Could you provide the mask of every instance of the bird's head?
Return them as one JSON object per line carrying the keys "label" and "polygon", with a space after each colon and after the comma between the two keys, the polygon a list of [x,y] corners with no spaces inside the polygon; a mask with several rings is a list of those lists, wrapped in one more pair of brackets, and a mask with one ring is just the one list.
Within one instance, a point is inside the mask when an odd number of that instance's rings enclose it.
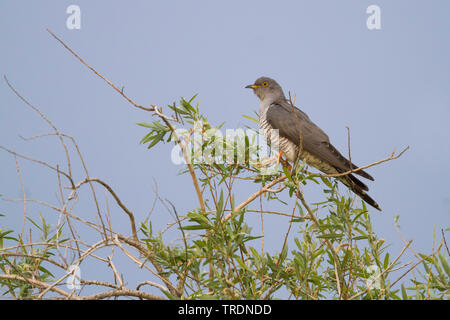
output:
{"label": "bird's head", "polygon": [[262,101],[266,99],[271,99],[269,100],[275,101],[279,99],[285,99],[283,91],[280,85],[274,80],[268,77],[260,77],[252,84],[245,87],[246,88],[254,89],[252,90],[258,97]]}

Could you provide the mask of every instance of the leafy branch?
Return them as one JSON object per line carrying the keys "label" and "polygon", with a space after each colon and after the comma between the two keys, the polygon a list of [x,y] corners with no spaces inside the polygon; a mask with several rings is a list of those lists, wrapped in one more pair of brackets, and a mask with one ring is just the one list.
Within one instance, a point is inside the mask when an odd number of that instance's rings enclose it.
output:
{"label": "leafy branch", "polygon": [[[152,113],[153,121],[137,123],[147,131],[141,140],[152,152],[160,143],[170,143],[180,148],[184,162],[182,173],[190,175],[199,206],[182,213],[170,200],[163,200],[155,190],[155,202],[163,205],[173,218],[165,229],[155,231],[150,214],[144,221],[139,221],[113,188],[103,179],[93,177],[88,173],[86,162],[75,139],[59,130],[40,110],[21,95],[5,77],[6,84],[27,106],[32,108],[54,131],[23,139],[30,141],[51,137],[57,137],[66,156],[64,165],[52,164],[1,146],[2,150],[14,157],[18,177],[21,182],[23,197],[19,199],[1,198],[5,201],[23,204],[23,225],[20,231],[0,227],[0,288],[6,296],[16,299],[104,299],[122,297],[146,299],[266,299],[281,298],[314,300],[321,299],[449,299],[450,271],[444,229],[431,254],[416,253],[411,245],[413,240],[404,241],[404,249],[392,256],[389,247],[373,230],[370,213],[363,202],[349,194],[342,194],[334,177],[310,172],[302,162],[291,170],[279,164],[274,171],[264,171],[271,163],[270,159],[254,161],[251,156],[262,159],[263,150],[254,144],[253,137],[247,134],[235,137],[217,135],[224,124],[213,126],[201,112],[196,96],[168,105],[169,114],[156,105],[144,106],[136,102],[87,63],[59,38],[47,30],[60,44],[137,109]],[[57,178],[58,205],[27,197],[20,168],[21,161],[30,161],[49,169]],[[267,229],[263,219],[268,213],[286,221],[286,232],[280,232],[283,246],[273,252],[265,249],[264,240]],[[115,251],[120,252],[133,263],[142,279],[135,288],[127,288],[126,276],[115,261]],[[75,270],[92,260],[101,265],[109,273],[110,281],[91,280],[76,275]],[[83,219],[77,212],[77,204],[84,195],[80,190],[86,184],[90,186],[91,199],[97,215]],[[324,189],[321,203],[309,203],[302,191],[312,183]],[[111,211],[119,212],[127,217],[130,236],[120,233],[112,222]],[[260,214],[261,231],[254,231],[247,221],[248,214]],[[237,186],[238,181],[254,185],[256,190],[244,197]],[[74,149],[82,165],[82,176],[77,176],[69,146]],[[404,154],[406,150],[362,167],[366,168],[397,159]],[[165,233],[175,226],[179,229],[180,238],[169,242],[165,238]],[[38,220],[34,218],[35,212],[29,208],[32,203],[44,209]],[[52,213],[58,216],[58,225],[49,224],[46,217]],[[407,251],[412,251],[416,260],[402,263]],[[105,195],[105,208],[101,207],[97,195],[100,189]],[[68,290],[61,285],[78,281],[79,287]],[[276,211],[263,208],[271,201],[279,204]],[[82,294],[85,287],[95,288],[95,294]],[[108,197],[115,200],[110,208]],[[249,116],[244,116],[250,121],[257,120]],[[351,174],[357,168],[341,174]],[[97,239],[89,243],[83,239]],[[404,280],[413,273],[412,280]],[[239,154],[243,146],[246,153]],[[86,238],[78,234],[89,234]]]}

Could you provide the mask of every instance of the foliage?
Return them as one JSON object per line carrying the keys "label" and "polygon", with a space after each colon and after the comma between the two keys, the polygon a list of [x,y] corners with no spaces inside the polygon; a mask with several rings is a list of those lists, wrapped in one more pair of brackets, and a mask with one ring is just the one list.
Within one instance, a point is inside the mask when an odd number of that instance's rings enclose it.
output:
{"label": "foliage", "polygon": [[[200,146],[202,151],[222,145],[234,148],[232,157],[222,163],[195,161],[188,165],[197,173],[202,195],[205,210],[194,208],[185,215],[179,216],[175,208],[176,220],[172,225],[180,229],[182,240],[169,244],[163,240],[162,231],[154,232],[151,219],[140,223],[138,244],[134,245],[142,259],[147,253],[159,275],[174,282],[172,291],[163,287],[159,290],[169,299],[270,299],[283,297],[297,299],[447,299],[449,292],[450,267],[442,245],[430,255],[420,254],[418,263],[408,270],[409,265],[400,266],[400,257],[409,245],[394,259],[383,239],[379,238],[373,229],[369,212],[364,203],[349,195],[340,195],[336,180],[308,172],[306,167],[301,164],[292,172],[283,167],[271,175],[261,174],[261,163],[250,163],[247,154],[245,163],[236,163],[239,143],[226,137],[211,136],[204,133],[212,128],[204,116],[200,114],[198,105],[192,106],[193,98],[170,106],[176,114],[176,123],[188,123],[193,129],[197,121],[202,121]],[[27,245],[20,233],[14,237],[14,230],[0,229],[0,283],[4,295],[20,299],[39,298],[43,288],[28,279],[50,284],[57,280],[46,265],[62,266],[53,259],[57,249],[76,238],[62,238],[62,229],[68,231],[67,225],[60,225],[53,233],[41,214],[39,223],[27,217],[33,228],[41,234],[42,245]],[[262,191],[269,182],[281,178],[280,186],[277,190],[269,189],[260,195],[266,194],[266,201],[278,201],[283,209],[290,208],[288,213],[277,212],[281,219],[289,217],[289,227],[283,246],[278,253],[263,251],[258,241],[265,235],[254,233],[246,222],[248,206],[236,206],[233,183],[239,179],[261,185]],[[186,156],[194,154],[186,151],[197,141],[189,140],[195,130],[187,130],[187,135],[174,136],[174,127],[168,126],[166,117],[151,122],[138,124],[150,130],[141,141],[151,149],[162,141],[183,145],[182,151]],[[324,200],[309,206],[304,199],[302,190],[312,183],[323,187]],[[409,285],[405,283],[395,286],[391,273],[403,268],[407,274],[414,269],[417,274]],[[279,198],[282,191],[289,193],[293,203],[289,204]],[[245,136],[247,151],[252,143]],[[287,241],[291,230],[293,241]],[[97,231],[102,233],[101,226],[97,224]],[[196,233],[192,237],[185,234]],[[288,243],[296,244],[289,248]],[[424,270],[417,269],[420,264]]]}
{"label": "foliage", "polygon": [[[402,252],[392,252],[389,246],[373,229],[371,214],[363,202],[349,194],[341,194],[336,179],[309,171],[302,162],[292,168],[278,164],[273,171],[272,161],[265,159],[263,150],[249,130],[245,134],[232,137],[219,134],[223,124],[213,127],[200,112],[198,103],[194,105],[195,97],[168,106],[173,115],[169,116],[156,106],[145,107],[138,104],[83,60],[61,40],[48,30],[66,49],[135,107],[156,116],[150,123],[138,123],[148,131],[141,140],[152,152],[161,142],[170,143],[179,148],[185,163],[182,172],[192,178],[192,188],[198,199],[198,206],[180,214],[170,201],[155,197],[173,214],[174,220],[166,229],[154,231],[152,218],[136,223],[134,213],[127,207],[113,188],[104,181],[89,175],[85,160],[75,139],[59,131],[47,117],[15,90],[5,77],[6,83],[21,100],[39,114],[52,127],[53,133],[28,139],[32,140],[51,135],[57,137],[67,157],[65,164],[55,166],[0,146],[2,150],[14,156],[18,176],[23,186],[18,159],[37,163],[52,171],[58,178],[57,192],[59,204],[53,205],[40,200],[27,199],[23,188],[23,199],[1,199],[23,203],[24,217],[21,230],[0,226],[0,290],[5,297],[16,299],[105,299],[115,297],[132,297],[144,299],[368,299],[448,299],[450,286],[449,253],[443,229],[439,244],[434,234],[432,253],[420,254],[411,248],[411,241],[405,241]],[[288,230],[279,234],[285,240],[279,251],[271,252],[263,247],[264,233],[256,232],[249,226],[247,216],[256,212],[262,216],[275,213],[279,219],[287,219]],[[128,257],[145,279],[135,289],[130,287],[114,263],[115,250]],[[89,280],[77,275],[75,269],[88,260],[99,262],[112,281]],[[75,212],[80,198],[87,195],[79,190],[88,186],[95,215],[84,220]],[[130,236],[119,232],[117,225],[111,224],[111,211],[118,212],[129,220]],[[321,203],[309,203],[302,192],[313,185],[320,186],[324,192]],[[256,192],[240,203],[235,202],[238,182],[252,185]],[[79,158],[83,175],[77,179],[68,146],[69,141]],[[251,206],[256,199],[261,201],[276,203],[280,211],[265,211]],[[179,228],[180,239],[168,241],[163,235],[167,228]],[[45,208],[44,214],[39,213],[39,221],[33,217],[37,213],[26,205],[32,201]],[[46,220],[51,211],[60,215],[56,227]],[[101,207],[97,193],[99,188],[106,193],[105,209]],[[406,264],[401,262],[406,251],[411,251],[415,258]],[[68,290],[62,285],[67,281],[81,284],[81,290],[74,285]],[[95,293],[88,295],[82,293],[85,287],[95,288]],[[373,165],[398,158],[401,154],[373,163]],[[108,196],[114,198],[114,206],[109,207]],[[244,116],[248,120],[258,122],[254,117]]]}
{"label": "foliage", "polygon": [[[297,173],[284,182],[288,193],[294,198],[299,185],[306,187],[308,183],[322,184],[325,199],[310,212],[320,217],[314,222],[297,198],[291,221],[298,234],[294,237],[295,248],[288,249],[287,243],[279,253],[260,252],[254,247],[261,236],[255,235],[245,221],[246,207],[230,219],[223,219],[235,206],[232,190],[233,180],[243,178],[262,184],[268,177],[258,175],[258,167],[247,167],[233,163],[208,165],[200,162],[195,168],[202,174],[198,177],[204,190],[211,190],[212,201],[205,214],[196,208],[182,218],[188,221],[182,228],[186,231],[201,231],[193,241],[186,241],[187,245],[165,246],[160,235],[151,233],[151,223],[141,225],[141,230],[145,236],[142,240],[146,242],[149,250],[154,251],[168,274],[176,274],[178,279],[184,282],[184,297],[191,299],[211,298],[232,299],[252,299],[275,298],[283,287],[291,298],[300,299],[343,298],[380,299],[433,298],[448,298],[450,275],[446,256],[440,252],[433,257],[421,255],[425,273],[419,273],[421,279],[416,278],[408,288],[392,288],[389,274],[399,266],[398,259],[393,260],[383,239],[378,238],[373,230],[369,212],[363,202],[355,201],[354,197],[340,195],[336,181],[305,172],[304,167],[297,168]],[[186,109],[195,110],[183,98],[178,109],[172,106],[177,113],[184,115]],[[280,200],[277,192],[268,192],[267,201]],[[269,179],[279,178],[285,171],[281,170]],[[190,115],[192,119],[206,118],[200,115]],[[203,141],[204,148],[213,141]],[[231,143],[223,138],[223,145]],[[167,131],[160,123],[162,132]]]}

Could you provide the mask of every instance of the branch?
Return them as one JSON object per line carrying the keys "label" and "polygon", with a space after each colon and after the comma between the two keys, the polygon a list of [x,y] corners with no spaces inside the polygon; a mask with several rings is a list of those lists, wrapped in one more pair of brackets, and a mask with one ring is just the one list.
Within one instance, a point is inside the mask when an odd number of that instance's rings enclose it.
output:
{"label": "branch", "polygon": [[66,297],[70,297],[78,300],[80,298],[76,296],[71,297],[71,294],[67,293],[67,292],[56,287],[54,287],[44,282],[40,281],[30,278],[26,278],[21,276],[15,275],[0,274],[0,279],[11,280],[21,281],[30,283],[31,284],[36,287],[43,288],[45,288],[49,290],[57,293]]}
{"label": "branch", "polygon": [[264,193],[269,191],[271,187],[272,187],[278,183],[284,181],[287,177],[284,175],[274,180],[267,185],[260,189],[260,190],[253,194],[246,200],[240,204],[231,212],[222,220],[226,221],[236,214],[251,202],[255,200],[258,196]]}
{"label": "branch", "polygon": [[73,55],[83,64],[87,67],[111,86],[115,90],[125,98],[129,102],[135,107],[146,111],[155,112],[165,123],[169,128],[182,149],[188,168],[192,178],[193,182],[202,211],[206,213],[206,211],[201,191],[199,187],[196,175],[194,170],[192,166],[188,160],[186,151],[179,138],[176,134],[174,127],[170,123],[170,121],[177,121],[177,119],[170,118],[162,114],[154,104],[151,108],[144,107],[136,103],[130,98],[126,95],[119,88],[89,65],[68,46],[51,31],[48,29],[46,30],[59,42]]}
{"label": "branch", "polygon": [[145,285],[149,285],[157,288],[161,290],[161,291],[165,291],[168,292],[167,288],[157,283],[150,281],[142,281],[144,282],[140,282],[136,288],[136,289],[138,292],[140,288]]}
{"label": "branch", "polygon": [[76,190],[82,186],[84,184],[90,182],[96,182],[100,184],[108,190],[109,192],[114,198],[119,206],[128,216],[130,221],[132,232],[133,237],[135,241],[139,241],[138,239],[135,222],[134,216],[132,212],[125,206],[117,195],[108,184],[101,180],[97,178],[86,178],[75,186],[74,190]]}
{"label": "branch", "polygon": [[68,168],[69,175],[72,176],[71,171],[71,167],[70,158],[69,154],[68,149],[61,135],[58,130],[54,125],[38,108],[33,105],[18,92],[10,83],[5,75],[4,74],[4,79],[8,86],[25,104],[31,108],[36,112],[52,127],[55,132],[56,135],[58,136],[65,151],[67,160]]}
{"label": "branch", "polygon": [[[392,268],[403,254],[408,247],[409,247],[413,240],[410,240],[404,247],[394,261],[382,272],[373,279],[372,280],[372,281],[376,281],[377,280],[382,276],[387,273],[391,271]],[[367,289],[351,297],[350,300],[354,299],[364,294],[370,290],[370,288],[367,288]],[[409,269],[412,270],[413,268]]]}
{"label": "branch", "polygon": [[377,161],[365,166],[363,166],[340,173],[336,174],[319,174],[316,176],[329,177],[337,177],[346,175],[357,172],[364,169],[383,163],[389,161],[394,160],[402,156],[410,147],[408,145],[406,148],[402,150],[399,154],[395,155],[395,149],[390,156],[384,159]]}
{"label": "branch", "polygon": [[0,145],[0,149],[1,149],[11,154],[20,158],[34,162],[40,164],[57,172],[63,175],[70,181],[72,186],[74,186],[73,180],[71,176],[65,172],[60,170],[60,169],[54,167],[43,161],[31,158],[27,156],[22,155],[18,153],[8,149]]}
{"label": "branch", "polygon": [[146,249],[142,246],[140,242],[132,240],[132,239],[119,235],[118,234],[118,239],[137,249],[139,252],[145,256],[145,258],[149,260],[155,268],[158,273],[159,278],[165,283],[170,293],[175,296],[179,298],[181,295],[177,289],[173,286],[169,279],[164,276],[164,271],[162,267],[158,263],[156,258],[152,252]]}
{"label": "branch", "polygon": [[144,292],[135,290],[127,289],[116,289],[112,290],[96,294],[80,298],[86,300],[98,300],[113,297],[129,296],[142,298],[150,300],[167,300],[164,298],[159,296]]}
{"label": "branch", "polygon": [[[339,276],[340,273],[341,275],[341,268],[339,263],[338,262],[339,260],[336,251],[333,246],[329,239],[325,238],[324,241],[330,250],[333,256],[335,267],[336,282],[339,298],[341,297],[341,287]],[[307,203],[302,192],[299,187],[299,184],[297,184],[296,195],[300,200],[307,211],[311,220],[312,220],[317,229],[320,230],[320,224],[313,212]]]}
{"label": "branch", "polygon": [[43,260],[51,263],[60,268],[65,270],[66,268],[65,266],[49,258],[42,255],[36,255],[30,254],[9,252],[7,251],[5,252],[0,252],[0,257],[4,256],[8,257],[10,256],[23,257],[30,258],[38,260]]}
{"label": "branch", "polygon": [[199,202],[202,212],[205,214],[206,210],[203,198],[194,169],[187,154],[185,147],[180,139],[171,123],[166,118],[161,116],[161,112],[156,107],[155,109],[155,114],[156,112],[167,126],[168,126],[172,133],[177,143],[178,144],[179,144],[182,151],[183,155],[184,158],[192,179],[194,186]]}
{"label": "branch", "polygon": [[154,107],[144,107],[136,103],[125,94],[123,92],[123,88],[122,90],[120,89],[115,85],[99,73],[93,68],[88,64],[80,57],[68,46],[51,31],[48,28],[47,31],[49,33],[59,42],[73,55],[83,64],[87,67],[106,82],[129,102],[137,108],[147,111],[154,111]]}

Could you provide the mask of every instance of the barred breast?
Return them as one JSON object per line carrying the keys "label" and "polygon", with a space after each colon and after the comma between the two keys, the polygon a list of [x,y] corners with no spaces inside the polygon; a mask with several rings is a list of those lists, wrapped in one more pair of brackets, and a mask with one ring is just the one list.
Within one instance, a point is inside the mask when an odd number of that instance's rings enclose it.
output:
{"label": "barred breast", "polygon": [[[266,117],[266,113],[267,109],[265,110],[261,110],[260,115],[259,124],[261,133],[266,137],[268,145],[272,147],[277,151],[281,151],[289,161],[294,162],[298,151],[298,147],[293,143],[289,140],[281,136],[274,134],[272,136],[272,130],[277,130],[274,128],[267,122]],[[280,138],[276,141],[277,137]]]}
{"label": "barred breast", "polygon": [[[314,167],[319,170],[328,174],[335,174],[339,172],[332,166],[326,162],[314,156],[306,150],[302,150],[300,157],[303,161],[309,165]],[[260,113],[259,124],[261,133],[267,138],[267,142],[269,146],[273,147],[277,147],[276,135],[272,135],[272,130],[276,129],[269,124],[266,119],[266,113],[267,109],[261,108]],[[281,151],[287,159],[291,162],[295,162],[298,151],[298,147],[292,142],[284,137],[278,136],[279,138],[277,151]]]}

